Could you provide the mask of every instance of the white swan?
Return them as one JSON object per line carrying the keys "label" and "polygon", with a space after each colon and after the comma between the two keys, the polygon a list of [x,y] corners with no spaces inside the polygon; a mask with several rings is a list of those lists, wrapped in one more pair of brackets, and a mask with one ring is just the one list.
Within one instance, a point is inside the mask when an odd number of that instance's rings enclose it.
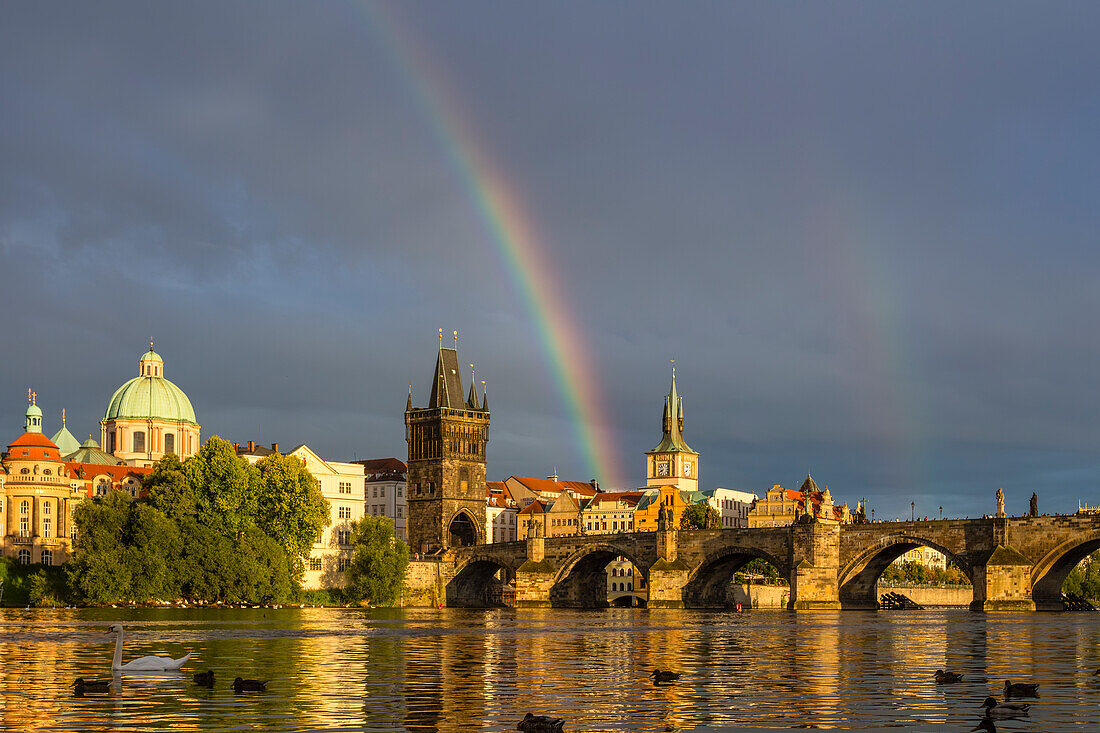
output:
{"label": "white swan", "polygon": [[190,658],[190,653],[179,659],[173,659],[169,657],[147,656],[134,659],[126,664],[122,664],[123,628],[122,624],[113,624],[108,628],[108,633],[116,633],[117,635],[112,666],[112,671],[170,671],[179,670]]}

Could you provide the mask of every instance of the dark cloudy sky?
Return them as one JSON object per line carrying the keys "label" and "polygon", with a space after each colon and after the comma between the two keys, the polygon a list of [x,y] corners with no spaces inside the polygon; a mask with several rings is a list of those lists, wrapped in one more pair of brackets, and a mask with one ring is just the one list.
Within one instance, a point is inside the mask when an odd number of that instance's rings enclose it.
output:
{"label": "dark cloudy sky", "polygon": [[760,491],[776,482],[793,488],[808,471],[850,504],[866,496],[882,518],[910,513],[974,515],[993,510],[995,489],[1004,486],[1010,512],[1023,512],[1034,489],[1044,511],[1076,510],[1078,498],[1100,504],[1100,246],[1100,58],[1096,4],[516,3],[6,3],[0,4],[0,304],[6,338],[0,365],[0,422],[9,440],[20,434],[26,387],[36,388],[52,434],[63,406],[78,438],[93,432],[114,389],[132,375],[151,335],[166,360],[166,375],[188,392],[206,436],[308,445],[329,458],[404,456],[402,413],[410,379],[419,405],[427,398],[439,329],[460,331],[460,358],[488,381],[493,420],[489,476],[558,474],[587,481],[590,472],[522,284],[501,257],[436,112],[450,110],[502,176],[544,243],[549,271],[581,334],[629,484],[643,481],[643,452],[657,443],[670,359],[676,359],[688,441],[701,455],[701,483]]}

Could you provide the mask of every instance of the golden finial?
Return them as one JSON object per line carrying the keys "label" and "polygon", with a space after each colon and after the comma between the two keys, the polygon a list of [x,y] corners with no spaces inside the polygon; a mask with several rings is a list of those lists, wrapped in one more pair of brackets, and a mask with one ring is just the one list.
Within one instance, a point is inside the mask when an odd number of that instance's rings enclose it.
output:
{"label": "golden finial", "polygon": [[675,375],[675,359],[671,359],[670,362],[672,365],[672,373],[674,377]]}
{"label": "golden finial", "polygon": [[439,334],[439,342],[440,350],[442,347],[443,329],[439,328],[438,330]]}
{"label": "golden finial", "polygon": [[36,405],[36,392],[32,392],[31,395],[31,403],[32,405]]}
{"label": "golden finial", "polygon": [[62,419],[63,427],[65,427],[66,423],[66,411],[64,407],[62,410]]}
{"label": "golden finial", "polygon": [[457,345],[458,331],[456,330],[453,332],[455,349],[457,349]]}
{"label": "golden finial", "polygon": [[153,352],[154,346],[154,339],[150,336],[149,350]]}
{"label": "golden finial", "polygon": [[469,365],[471,369],[471,381],[476,383],[475,380],[475,375],[474,364],[470,363],[472,364]]}
{"label": "golden finial", "polygon": [[31,404],[32,400],[32,390],[29,386],[28,389],[28,394],[27,398],[28,400],[28,404]]}
{"label": "golden finial", "polygon": [[408,384],[409,388],[409,394],[411,397],[412,387],[412,383],[411,380]]}

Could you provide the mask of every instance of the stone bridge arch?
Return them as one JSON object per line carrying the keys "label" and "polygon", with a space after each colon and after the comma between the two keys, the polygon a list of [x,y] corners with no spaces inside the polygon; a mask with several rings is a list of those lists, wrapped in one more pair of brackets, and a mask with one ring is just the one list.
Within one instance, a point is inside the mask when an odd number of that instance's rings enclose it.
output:
{"label": "stone bridge arch", "polygon": [[965,574],[973,585],[975,568],[967,556],[959,554],[940,542],[918,533],[907,533],[903,532],[880,537],[874,544],[866,548],[841,568],[838,574],[839,598],[842,609],[878,609],[877,586],[878,580],[889,565],[907,552],[920,547],[928,547],[943,554]]}
{"label": "stone bridge arch", "polygon": [[631,562],[641,575],[633,576],[636,590],[639,576],[648,582],[648,564],[637,554],[635,544],[620,545],[614,542],[597,542],[584,544],[561,562],[549,592],[551,607],[587,608],[603,608],[608,607],[606,565],[617,557],[622,556]]}
{"label": "stone bridge arch", "polygon": [[484,520],[479,524],[476,518],[465,508],[461,508],[450,516],[446,523],[447,531],[448,547],[467,547],[476,546],[485,539],[483,535],[484,529]]}
{"label": "stone bridge arch", "polygon": [[445,587],[446,606],[451,607],[490,607],[502,605],[502,586],[515,578],[515,573],[518,566],[516,559],[503,552],[476,551],[471,553],[463,553],[455,558],[455,573]]}
{"label": "stone bridge arch", "polygon": [[749,546],[731,546],[710,552],[702,561],[693,568],[682,591],[682,597],[685,607],[694,608],[725,608],[735,604],[729,595],[733,575],[745,565],[755,559],[763,559],[776,568],[782,578],[790,578],[789,563],[764,550]]}
{"label": "stone bridge arch", "polygon": [[1060,611],[1064,609],[1061,592],[1063,583],[1071,570],[1083,559],[1100,548],[1100,529],[1077,533],[1057,545],[1036,562],[1031,571],[1031,591],[1036,610],[1053,611]]}

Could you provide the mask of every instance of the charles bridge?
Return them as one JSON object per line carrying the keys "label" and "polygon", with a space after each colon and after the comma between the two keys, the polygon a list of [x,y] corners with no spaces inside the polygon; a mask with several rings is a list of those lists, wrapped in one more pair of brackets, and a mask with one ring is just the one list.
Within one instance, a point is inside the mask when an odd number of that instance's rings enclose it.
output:
{"label": "charles bridge", "polygon": [[651,608],[711,608],[728,606],[732,574],[756,557],[772,564],[790,584],[788,609],[877,609],[876,583],[888,565],[907,551],[924,545],[943,553],[967,575],[973,587],[972,611],[1062,610],[1061,585],[1070,570],[1088,554],[1100,548],[1100,515],[1058,515],[851,524],[815,521],[774,528],[702,530],[659,530],[655,532],[564,536],[448,549],[435,558],[410,564],[405,601],[411,605],[487,606],[502,576],[515,584],[515,606],[594,608],[607,606],[605,564],[620,555],[631,561],[645,579]]}

